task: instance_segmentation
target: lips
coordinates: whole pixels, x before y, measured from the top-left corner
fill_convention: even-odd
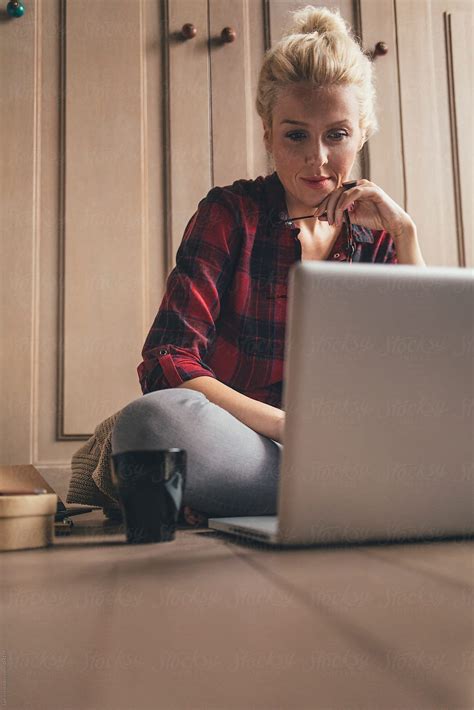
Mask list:
[[[321,176],[320,178],[301,178],[305,184],[313,189],[318,189],[323,188],[328,186],[330,182],[330,178]]]

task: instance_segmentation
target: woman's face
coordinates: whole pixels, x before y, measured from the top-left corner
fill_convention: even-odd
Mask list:
[[[354,88],[350,86],[336,86],[320,88],[314,88],[306,85],[290,86],[280,94],[273,111],[271,131],[264,123],[264,140],[268,151],[272,153],[276,171],[285,189],[289,216],[303,214],[319,205],[327,195],[349,178],[357,153],[361,146],[362,137],[359,125],[359,111]],[[320,177],[329,178],[320,184],[305,182],[305,178]]]

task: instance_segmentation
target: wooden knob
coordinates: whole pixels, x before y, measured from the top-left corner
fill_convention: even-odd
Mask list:
[[[182,35],[186,40],[191,39],[195,37],[197,33],[197,29],[194,25],[190,23],[187,23],[183,25],[181,32]]]
[[[222,41],[225,42],[229,43],[235,41],[236,37],[236,32],[230,27],[226,27],[222,30],[221,35]]]
[[[376,44],[373,54],[374,54],[374,58],[379,55],[386,55],[388,52],[388,47],[386,43],[382,41]]]
[[[365,53],[368,58],[373,62],[377,56],[382,56],[388,54],[388,47],[386,43],[380,40],[375,46],[374,50],[367,50]]]

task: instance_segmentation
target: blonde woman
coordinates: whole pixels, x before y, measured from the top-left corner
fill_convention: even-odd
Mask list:
[[[281,407],[288,268],[299,258],[340,261],[340,268],[351,268],[351,262],[425,265],[417,241],[416,225],[408,214],[377,185],[365,179],[350,182],[350,174],[359,151],[375,130],[373,68],[338,12],[308,6],[293,14],[293,25],[280,42],[266,53],[259,77],[256,107],[261,120],[266,148],[275,166],[272,174],[211,189],[187,225],[163,299],[143,348],[138,374],[143,396],[123,408],[112,435],[112,453],[130,450],[178,447],[187,450],[188,476],[182,511],[190,524],[205,522],[207,516],[262,515],[276,513],[278,475],[285,415]]]

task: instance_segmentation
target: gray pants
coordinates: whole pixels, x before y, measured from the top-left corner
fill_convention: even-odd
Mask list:
[[[171,388],[146,394],[126,405],[119,414],[112,433],[111,445],[113,454],[134,450],[181,448],[187,451],[187,480],[182,504],[209,517],[259,515],[274,515],[277,511],[277,488],[282,444],[257,433],[223,408],[209,401],[202,392],[181,388]]]

